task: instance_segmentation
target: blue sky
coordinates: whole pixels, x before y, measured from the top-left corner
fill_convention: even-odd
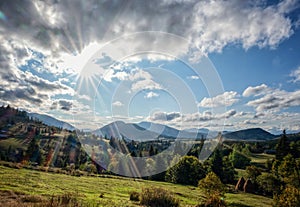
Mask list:
[[[193,1],[132,1],[128,3],[121,1],[84,1],[80,0],[46,3],[39,1],[7,1],[0,3],[0,86],[0,104],[8,104],[33,112],[47,114],[68,122],[80,128],[97,128],[116,120],[131,122],[150,121],[165,124],[179,128],[207,128],[213,130],[237,130],[247,128],[260,127],[273,133],[278,133],[285,128],[289,132],[300,132],[300,6],[299,0],[272,1]]]

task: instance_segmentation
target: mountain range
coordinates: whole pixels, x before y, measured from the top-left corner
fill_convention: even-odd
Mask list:
[[[94,131],[92,132],[99,136],[108,137],[106,138],[113,137],[123,138],[133,140],[144,140],[142,141],[150,140],[154,140],[159,138],[178,139],[186,139],[213,138],[217,136],[218,132],[210,131],[206,129],[193,129],[179,130],[165,125],[149,122],[141,122],[137,124],[133,123],[127,123],[120,121],[116,121]],[[245,129],[237,131],[223,133],[223,139],[226,140],[261,141],[273,139],[279,136],[277,136],[272,134],[260,128],[253,128],[249,129]]]
[[[99,136],[110,138],[111,136],[114,137],[140,141],[154,140],[160,138],[176,139],[177,138],[182,139],[186,139],[190,138],[194,139],[205,138],[211,138],[216,136],[218,132],[213,132],[208,130],[204,128],[198,129],[196,128],[180,130],[166,125],[144,121],[139,123],[126,123],[122,121],[117,121],[111,123],[91,132]],[[229,132],[223,132],[223,136],[224,140],[236,140],[261,141],[273,139],[279,136],[277,136],[272,134],[260,128],[252,128]],[[28,116],[37,119],[50,126],[58,127],[72,131],[77,129],[75,127],[68,123],[57,119],[48,115],[35,113],[28,113]]]
[[[137,124],[133,123],[127,123],[120,121],[116,121],[92,132],[95,134],[104,137],[109,137],[113,136],[114,137],[130,139],[135,140],[154,140],[160,138],[165,138],[174,139],[178,138],[182,139],[189,138],[200,138],[208,136],[206,133],[196,132],[191,132],[183,130],[179,130],[165,125],[149,122],[141,122]]]

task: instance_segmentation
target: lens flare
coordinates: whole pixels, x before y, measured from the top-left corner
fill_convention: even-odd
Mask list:
[[[0,12],[0,20],[5,21],[7,20],[7,18],[5,14],[1,11]]]

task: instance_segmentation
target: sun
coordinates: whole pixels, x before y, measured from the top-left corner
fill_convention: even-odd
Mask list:
[[[61,67],[66,68],[68,68],[72,74],[75,78],[76,84],[76,90],[79,96],[80,95],[87,95],[86,93],[86,92],[91,91],[95,91],[98,84],[99,79],[100,75],[101,75],[99,70],[96,67],[88,65],[92,62],[90,60],[101,47],[100,43],[94,42],[86,46],[80,53],[72,54],[65,54],[62,59]],[[88,95],[91,95],[90,92]]]

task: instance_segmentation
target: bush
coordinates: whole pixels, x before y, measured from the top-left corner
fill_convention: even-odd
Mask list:
[[[282,184],[278,178],[277,177],[270,173],[266,173],[266,174],[259,175],[257,178],[257,182],[259,186],[261,192],[265,195],[273,195],[273,193],[278,194],[280,190],[280,187]]]
[[[229,156],[229,158],[233,164],[235,168],[244,169],[245,169],[247,165],[248,166],[250,165],[251,159],[239,152],[235,150],[233,150],[233,151]]]
[[[220,199],[219,195],[213,194],[206,200],[206,202],[197,206],[198,207],[225,207],[227,206],[224,200],[222,199]]]
[[[254,166],[250,165],[252,166],[247,166],[246,169],[246,178],[250,179],[253,183],[257,183],[257,177],[261,175],[262,174],[260,170],[260,169],[255,166]]]
[[[274,196],[273,203],[274,201],[273,206],[278,207],[286,206],[287,207],[293,207],[300,206],[300,190],[294,187],[290,186],[284,189],[282,193],[276,196]]]
[[[174,183],[184,184],[197,186],[198,182],[198,180],[204,178],[206,173],[202,164],[200,163],[198,159],[193,156],[183,156],[185,157],[181,158],[179,162],[168,170],[166,174],[166,181]]]
[[[199,186],[204,192],[206,199],[205,203],[200,205],[201,206],[208,206],[206,207],[212,206],[216,206],[221,207],[226,206],[224,199],[225,190],[225,186],[224,185],[216,174],[212,172],[209,172],[205,178],[199,181]]]
[[[134,191],[130,193],[130,200],[133,201],[140,201],[140,194],[138,192]]]
[[[152,187],[153,188],[144,188],[140,196],[140,204],[143,205],[150,207],[178,207],[179,205],[179,200],[174,197],[170,192],[164,189],[160,188],[156,188]]]

